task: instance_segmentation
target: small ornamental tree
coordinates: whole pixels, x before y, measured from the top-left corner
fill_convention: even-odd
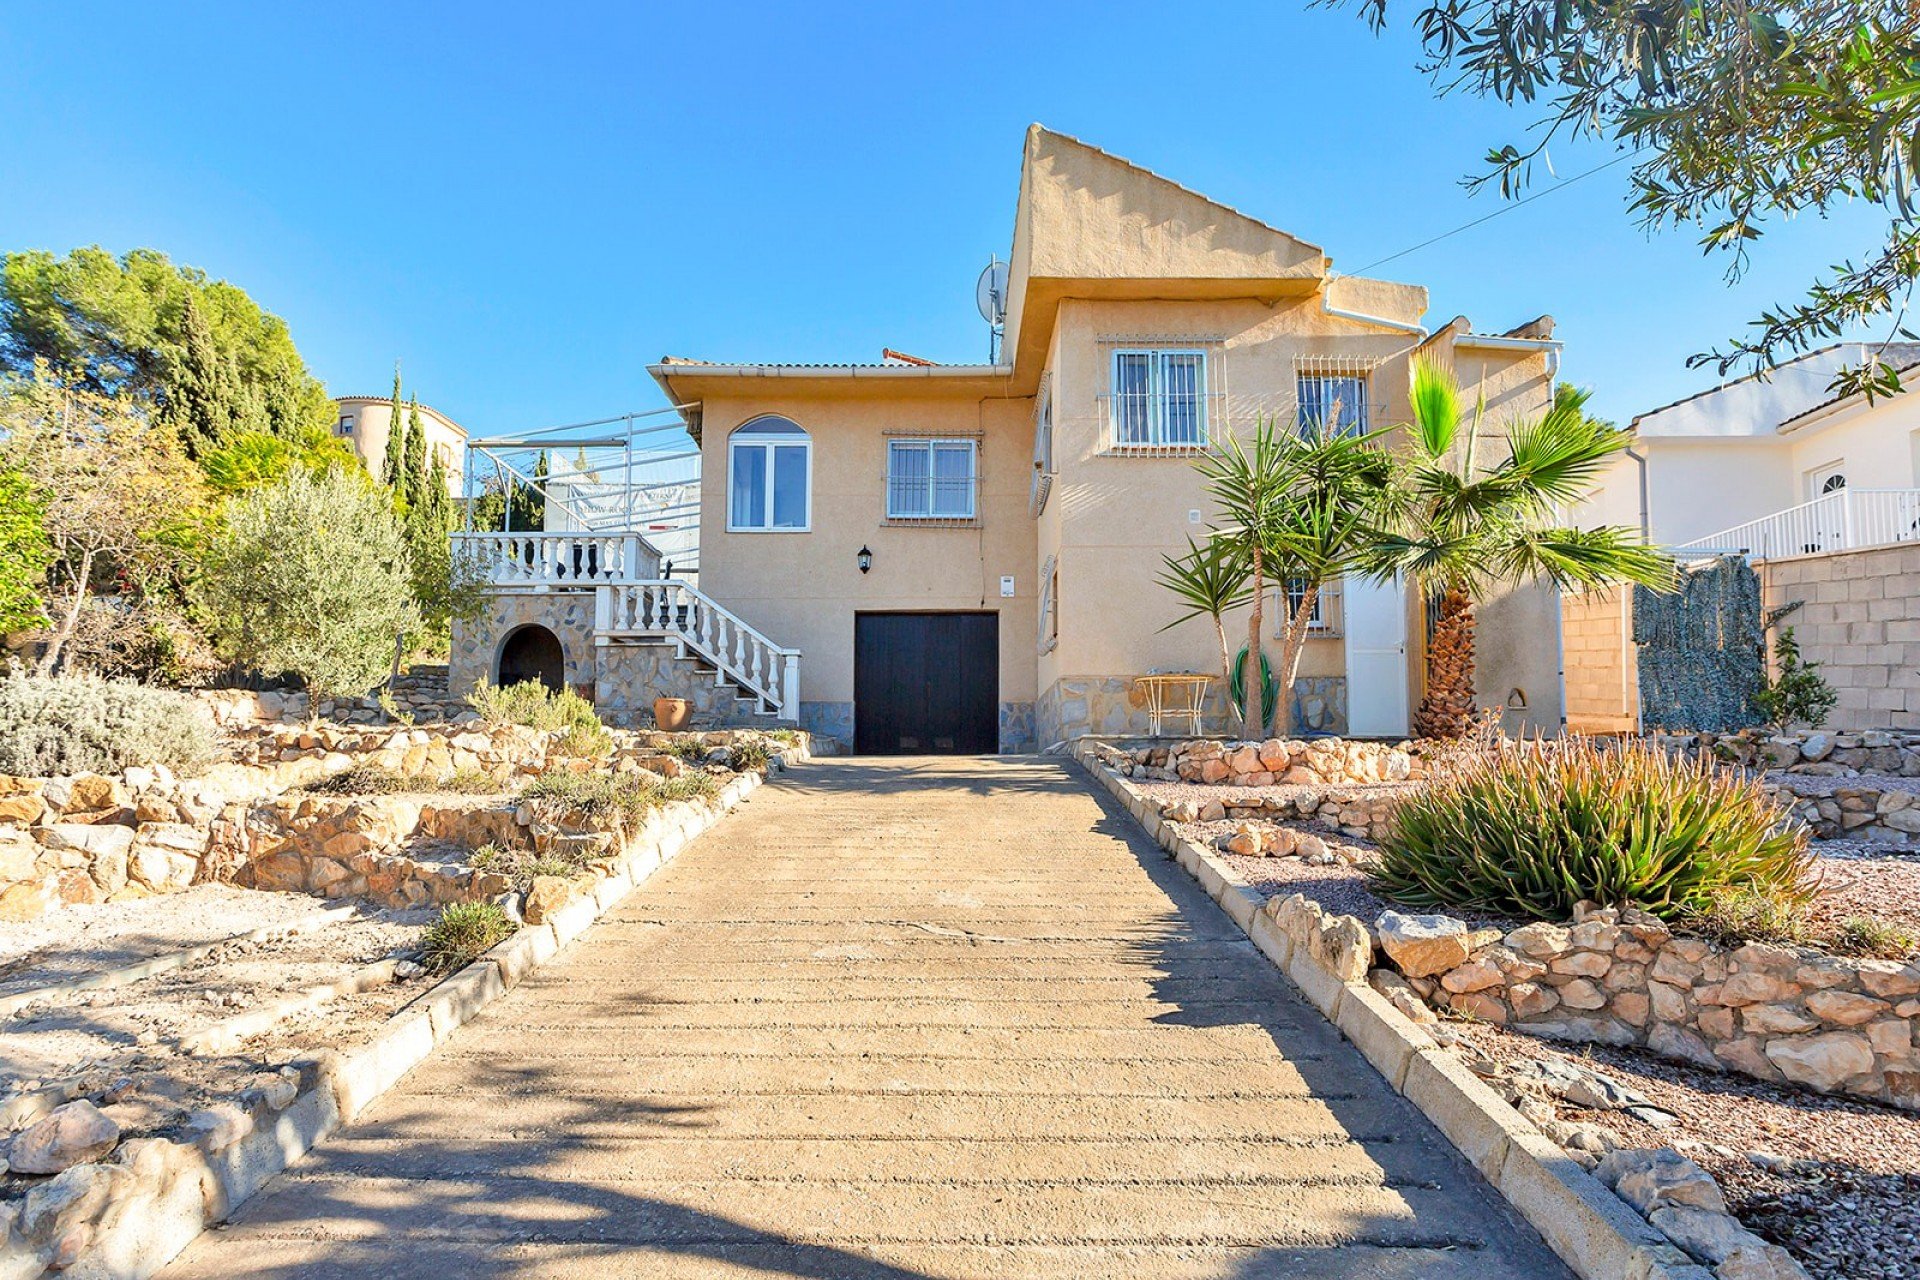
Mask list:
[[[54,554],[43,524],[44,511],[40,496],[21,471],[0,466],[0,635],[27,627],[44,626],[47,620],[41,589]]]
[[[133,581],[177,557],[165,540],[184,515],[199,507],[203,495],[198,470],[186,459],[173,430],[127,396],[98,394],[71,386],[41,363],[31,379],[17,379],[0,386],[0,464],[19,472],[39,498],[42,527],[53,550],[51,593],[55,600],[52,632],[39,660],[42,673],[56,672],[85,608],[97,589]]]
[[[301,471],[237,497],[228,504],[223,528],[212,538],[198,599],[222,655],[234,663],[263,672],[293,672],[305,681],[314,707],[330,697],[361,694],[385,678],[394,637],[417,626],[405,539],[384,493],[360,476],[334,469],[317,478]]]
[[[1770,725],[1783,733],[1797,722],[1816,727],[1825,722],[1838,703],[1838,694],[1819,673],[1819,664],[1803,659],[1793,627],[1783,628],[1774,645],[1775,671],[1753,697]]]

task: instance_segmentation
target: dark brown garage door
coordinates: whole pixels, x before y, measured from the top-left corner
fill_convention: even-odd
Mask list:
[[[998,749],[998,615],[991,613],[862,613],[855,617],[855,750],[862,754],[984,754]]]

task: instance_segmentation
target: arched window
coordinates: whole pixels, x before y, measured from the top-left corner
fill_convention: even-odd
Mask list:
[[[810,529],[811,446],[806,431],[788,418],[766,414],[741,425],[729,436],[729,531],[763,531],[798,532]]]

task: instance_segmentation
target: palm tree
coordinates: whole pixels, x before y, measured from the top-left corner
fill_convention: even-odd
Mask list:
[[[1344,434],[1338,429],[1338,406],[1327,424],[1306,421],[1296,432],[1267,417],[1257,421],[1250,451],[1235,437],[1199,465],[1224,522],[1212,531],[1210,544],[1226,546],[1247,577],[1246,596],[1252,606],[1242,688],[1260,690],[1261,643],[1267,582],[1278,582],[1296,599],[1283,624],[1277,712],[1282,734],[1291,730],[1293,686],[1318,597],[1328,582],[1368,567],[1392,491],[1393,458],[1377,444],[1381,434]],[[1258,697],[1249,691],[1243,710],[1242,737],[1252,740],[1263,736],[1265,725]]]
[[[1270,537],[1275,513],[1291,478],[1282,434],[1272,420],[1262,417],[1256,423],[1250,450],[1238,435],[1229,435],[1220,451],[1203,456],[1197,465],[1224,523],[1212,532],[1212,539],[1231,547],[1246,560],[1251,607],[1243,675],[1244,697],[1241,738],[1254,741],[1263,737],[1264,719],[1261,695],[1262,636],[1267,559],[1273,546]],[[1287,705],[1289,691],[1283,689],[1280,703]]]
[[[1213,540],[1201,545],[1188,538],[1188,552],[1179,556],[1163,555],[1165,568],[1155,579],[1188,608],[1160,630],[1168,630],[1196,617],[1207,616],[1213,624],[1220,651],[1220,666],[1223,682],[1230,681],[1231,654],[1225,630],[1225,613],[1246,603],[1250,595],[1249,583],[1251,567],[1243,548],[1229,540]]]
[[[1585,392],[1561,391],[1545,414],[1516,423],[1508,433],[1509,454],[1495,465],[1484,466],[1478,456],[1478,430],[1485,406],[1477,407],[1471,421],[1463,421],[1459,387],[1451,371],[1424,359],[1413,362],[1412,419],[1390,526],[1369,557],[1372,576],[1386,578],[1401,572],[1440,599],[1439,615],[1427,651],[1427,687],[1413,724],[1417,736],[1454,738],[1465,733],[1474,714],[1474,615],[1475,604],[1493,587],[1544,580],[1562,589],[1633,583],[1670,590],[1675,572],[1671,558],[1645,543],[1638,531],[1615,526],[1582,530],[1558,526],[1559,510],[1587,496],[1611,457],[1631,443],[1626,434],[1584,413]]]

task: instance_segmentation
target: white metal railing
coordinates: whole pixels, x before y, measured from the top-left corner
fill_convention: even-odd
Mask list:
[[[665,638],[681,644],[715,666],[720,674],[758,698],[763,706],[784,720],[797,721],[799,712],[799,650],[780,647],[685,580],[672,579],[601,586],[596,597],[596,642],[603,643],[616,638]]]
[[[655,578],[659,572],[653,553],[638,533],[545,532],[453,533],[455,552],[473,558],[490,584],[499,587],[558,587],[589,588],[611,583],[634,582]]]
[[[1676,553],[1742,553],[1755,560],[1831,553],[1897,543],[1920,541],[1920,489],[1865,489],[1843,488],[1811,501],[1674,547]]]
[[[1148,455],[1175,455],[1203,450],[1224,432],[1227,403],[1224,393],[1195,389],[1176,392],[1157,389],[1125,391],[1097,396],[1101,453]]]

